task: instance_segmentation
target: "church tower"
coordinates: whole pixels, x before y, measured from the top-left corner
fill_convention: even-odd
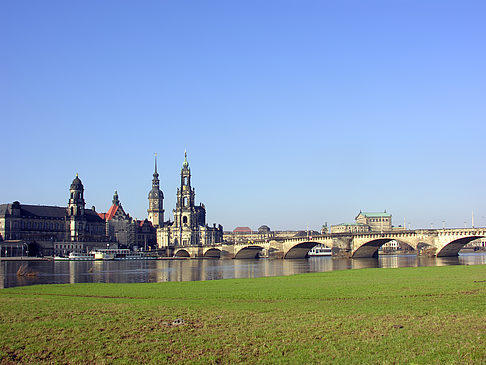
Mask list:
[[[181,171],[181,184],[177,191],[177,197],[176,208],[174,212],[175,226],[184,228],[185,227],[190,228],[194,227],[197,223],[194,218],[195,208],[194,209],[195,201],[195,190],[191,186],[191,174],[187,158],[187,152],[185,152],[185,159]]]
[[[157,172],[157,156],[155,153],[155,168],[153,176],[152,184],[152,188],[148,196],[149,203],[148,214],[148,219],[154,227],[162,227],[164,223],[164,216],[163,201],[164,197],[163,193],[160,189],[159,184],[159,175]]]
[[[84,215],[85,208],[84,191],[84,187],[82,183],[77,174],[70,187],[70,198],[68,204],[68,212],[70,231],[70,240],[75,241],[79,240],[79,232],[83,230]]]

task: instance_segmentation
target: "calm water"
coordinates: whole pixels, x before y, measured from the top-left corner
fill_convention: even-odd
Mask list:
[[[486,264],[486,253],[477,253],[475,254],[466,254],[451,258],[437,258],[419,257],[412,255],[404,255],[382,256],[377,259],[348,259],[325,257],[316,257],[298,260],[270,260],[266,259],[252,260],[213,260],[209,259],[126,261],[56,262],[50,261],[32,262],[28,263],[30,269],[38,273],[37,277],[18,277],[16,273],[22,262],[8,261],[0,262],[0,288],[40,284],[65,283],[127,283],[150,282],[183,281],[213,280],[231,278],[249,278],[271,276],[280,276],[314,272],[366,268],[387,268],[429,266],[462,265],[471,265]]]

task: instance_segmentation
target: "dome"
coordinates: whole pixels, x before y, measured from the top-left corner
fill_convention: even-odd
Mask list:
[[[160,189],[154,188],[153,187],[149,193],[148,198],[151,199],[163,199],[164,197],[163,193]]]
[[[267,225],[263,225],[259,227],[258,230],[259,233],[269,233],[271,231],[269,227]]]
[[[83,190],[84,188],[82,183],[78,176],[78,174],[76,174],[76,176],[74,180],[72,182],[70,189],[73,190]]]

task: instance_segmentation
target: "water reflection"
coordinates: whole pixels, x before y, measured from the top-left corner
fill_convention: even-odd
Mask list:
[[[29,268],[39,274],[31,277],[20,277],[16,275],[18,268],[25,262],[5,261],[0,261],[0,288],[38,284],[63,283],[124,283],[213,280],[232,278],[251,278],[269,276],[283,276],[303,273],[366,268],[386,268],[453,265],[471,265],[486,264],[486,253],[476,253],[444,258],[419,257],[412,255],[385,255],[378,258],[364,259],[349,259],[325,257],[315,257],[307,259],[287,260],[230,260],[208,259],[129,261],[61,262],[49,262],[43,261],[29,262]]]

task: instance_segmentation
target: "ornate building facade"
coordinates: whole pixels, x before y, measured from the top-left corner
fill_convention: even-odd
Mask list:
[[[185,153],[185,157],[181,171],[180,187],[177,190],[177,198],[176,207],[173,211],[174,218],[173,222],[168,221],[159,226],[157,230],[157,241],[159,248],[171,246],[208,245],[223,242],[223,226],[215,224],[211,227],[206,224],[206,210],[204,204],[195,205],[195,190],[191,185],[191,173],[187,159],[187,153]],[[158,189],[158,175],[156,170],[155,170],[152,190],[149,195],[149,218],[152,206],[157,206],[159,217],[163,209],[161,209],[163,205],[161,201],[154,200],[152,193]],[[157,183],[155,186],[154,181]]]
[[[84,196],[84,187],[77,174],[69,189],[69,199],[67,207],[33,205],[22,204],[17,201],[11,204],[0,204],[0,240],[20,240],[31,246],[30,250],[31,254],[42,254],[46,255],[59,254],[74,251],[83,251],[86,245],[103,247],[108,240],[105,231],[105,222],[99,217],[94,208],[86,210]]]
[[[355,233],[378,232],[390,231],[393,229],[392,224],[392,215],[388,213],[384,212],[364,212],[360,211],[358,215],[355,218],[355,222],[351,223],[343,223],[331,226],[330,233]]]
[[[357,215],[355,219],[356,223],[361,224],[368,225],[371,231],[377,232],[382,231],[392,231],[392,215],[388,213],[384,212],[361,212]]]

